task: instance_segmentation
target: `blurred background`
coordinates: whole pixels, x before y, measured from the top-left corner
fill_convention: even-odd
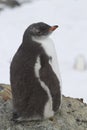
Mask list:
[[[69,96],[79,98],[83,98],[86,103],[87,103],[87,0],[35,0],[0,0],[0,83],[3,83],[10,84],[9,75],[9,69],[12,58],[22,41],[22,37],[25,30],[30,24],[37,22],[44,22],[49,24],[52,25],[58,24],[59,28],[50,36],[54,40],[57,54],[58,58],[60,73],[62,81],[62,92],[65,96]]]

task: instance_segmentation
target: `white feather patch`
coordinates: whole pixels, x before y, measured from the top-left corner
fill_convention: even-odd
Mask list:
[[[41,44],[43,48],[48,56],[52,57],[52,63],[50,60],[49,62],[53,70],[57,76],[60,81],[60,85],[61,83],[61,79],[60,75],[58,62],[57,57],[57,56],[54,43],[52,39],[48,37],[44,38],[46,37],[40,38],[36,38],[34,37],[31,39]]]
[[[49,62],[58,79],[60,82],[60,86],[62,86],[62,82],[60,74],[59,69],[58,61],[56,52],[55,45],[53,41],[50,37],[46,37],[38,38],[32,37],[32,41],[33,40],[41,44],[43,48],[48,56],[52,57],[52,61],[49,60]],[[62,94],[61,96],[61,101],[62,99]],[[61,88],[60,89],[62,92]]]

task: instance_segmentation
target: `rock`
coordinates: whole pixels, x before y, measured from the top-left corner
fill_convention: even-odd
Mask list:
[[[0,0],[0,6],[1,4],[3,8],[7,6],[8,7],[14,8],[15,7],[20,6],[20,3],[16,0]]]
[[[0,95],[2,98],[3,99],[6,101],[9,99],[12,99],[12,94],[10,85],[0,84]]]
[[[0,130],[87,130],[87,104],[83,103],[83,100],[81,99],[76,99],[68,97],[63,96],[62,101],[61,109],[59,111],[53,118],[47,120],[41,121],[36,121],[26,122],[18,123],[18,124],[11,121],[12,113],[12,101],[10,100],[4,101],[1,97],[0,100]]]
[[[32,2],[34,0],[0,0],[0,10],[2,10],[7,7],[14,8],[14,7],[18,7],[25,3]]]

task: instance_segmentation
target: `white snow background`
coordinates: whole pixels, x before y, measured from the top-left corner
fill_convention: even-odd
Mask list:
[[[11,60],[14,54],[21,43],[22,42],[22,38],[24,31],[31,23],[43,21],[51,25],[59,24],[59,27],[51,36],[55,43],[56,50],[57,52],[59,65],[62,81],[62,93],[67,96],[70,96],[78,98],[83,98],[86,103],[87,101],[87,70],[83,71],[81,71],[75,70],[73,66],[75,61],[75,58],[80,54],[84,55],[85,56],[87,62],[87,0],[39,0],[28,4],[28,3],[18,8],[10,9],[5,9],[4,11],[0,12],[0,83],[10,83],[9,77],[9,68]]]

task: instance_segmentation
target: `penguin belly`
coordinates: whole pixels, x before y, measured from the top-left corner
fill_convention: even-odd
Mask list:
[[[49,60],[49,64],[50,64],[53,70],[57,76],[60,81],[61,84],[61,79],[59,69],[57,56],[55,48],[54,43],[52,39],[48,37],[49,38],[43,39],[45,38],[41,39],[33,38],[33,40],[41,44],[41,45],[45,51],[46,53],[52,60]]]
[[[44,110],[44,114],[43,112],[44,118],[49,118],[53,116],[54,114],[53,108],[53,104],[52,97],[50,91],[48,87],[45,83],[46,82],[44,82],[41,80],[39,72],[41,67],[40,62],[40,57],[38,56],[36,61],[35,68],[35,74],[38,79],[39,83],[40,83],[42,88],[43,88],[43,91],[44,89],[48,96],[48,99],[46,103],[45,102]]]
[[[45,91],[46,91],[49,98],[49,99],[45,105],[44,110],[44,117],[48,118],[47,117],[47,113],[49,118],[50,117],[53,115],[54,115],[55,112],[57,112],[60,106],[61,102],[61,90],[60,85],[61,87],[60,78],[58,67],[57,58],[55,51],[55,48],[53,42],[50,38],[46,38],[48,39],[32,39],[35,41],[39,43],[40,43],[46,54],[50,57],[51,57],[48,62],[49,63],[45,64],[45,66],[41,68],[40,64],[40,60],[41,60],[39,56],[37,58],[37,63],[35,67],[35,72],[36,76],[38,79],[38,80]]]

